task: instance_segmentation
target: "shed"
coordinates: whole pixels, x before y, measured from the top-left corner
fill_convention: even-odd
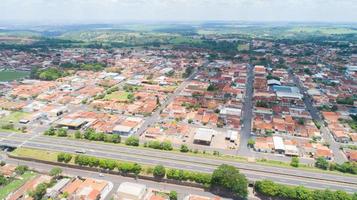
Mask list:
[[[207,145],[211,145],[210,144],[215,133],[216,132],[212,129],[202,128],[198,128],[194,136],[194,143]]]
[[[147,192],[147,188],[145,185],[141,184],[127,182],[123,182],[119,187],[117,191],[118,199],[119,200],[143,200]]]
[[[273,136],[273,142],[275,151],[279,153],[285,153],[285,147],[282,137],[274,136]]]

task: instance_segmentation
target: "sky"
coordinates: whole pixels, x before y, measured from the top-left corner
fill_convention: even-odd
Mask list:
[[[325,22],[357,22],[357,0],[0,0],[0,21],[11,23],[32,23],[45,24],[58,23],[62,24],[83,23],[110,23],[136,21],[263,21],[287,21],[308,22],[312,21]]]

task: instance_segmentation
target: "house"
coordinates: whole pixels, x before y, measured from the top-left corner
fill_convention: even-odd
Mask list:
[[[133,128],[129,126],[122,125],[118,125],[114,127],[112,131],[113,134],[118,134],[124,136],[128,136],[132,134],[133,132]]]
[[[116,193],[117,197],[118,200],[144,200],[147,193],[147,188],[145,185],[141,184],[126,182],[124,182],[120,184]]]
[[[353,162],[357,162],[357,150],[348,150],[350,151],[346,152],[346,155],[349,160],[349,161]]]
[[[63,193],[67,193],[69,195],[69,199],[79,199],[92,200],[103,199],[107,196],[111,189],[110,186],[107,181],[94,179],[90,178],[82,179],[76,178],[69,183],[63,188],[61,192]]]
[[[209,197],[197,195],[190,194],[186,196],[186,198],[185,196],[183,200],[219,200],[222,198],[216,197]]]

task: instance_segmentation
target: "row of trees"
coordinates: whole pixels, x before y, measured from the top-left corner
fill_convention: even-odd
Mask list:
[[[346,162],[342,164],[333,163],[329,163],[325,158],[321,157],[320,157],[318,158],[317,158],[315,163],[315,167],[325,170],[338,171],[345,173],[356,174],[357,174],[357,163],[355,162]]]
[[[160,179],[165,178],[180,181],[189,181],[204,185],[207,187],[211,187],[212,191],[220,195],[245,198],[248,194],[247,189],[247,180],[244,175],[240,174],[238,169],[233,166],[225,165],[219,166],[212,174],[197,172],[175,169],[166,169],[163,165],[158,165],[153,168],[147,168],[146,173],[154,176],[155,178]],[[94,167],[109,170],[117,170],[123,174],[131,174],[138,175],[144,170],[142,166],[136,163],[126,162],[119,162],[115,160],[94,157],[83,155],[76,155],[74,158],[74,163],[80,166]],[[69,163],[72,159],[72,155],[67,153],[61,153],[57,155],[57,160],[60,162],[64,162]],[[58,169],[52,173],[58,175]]]
[[[112,143],[119,143],[121,142],[121,138],[120,135],[116,134],[108,134],[100,132],[96,132],[94,129],[88,128],[83,134],[79,131],[76,131],[75,134],[75,138],[78,139],[82,139],[82,138],[93,141],[102,141]]]
[[[53,136],[63,137],[67,137],[68,135],[68,131],[65,129],[64,128],[56,129],[54,127],[50,127],[49,129],[44,132],[44,135]]]
[[[161,142],[157,141],[150,141],[146,143],[144,143],[144,147],[146,147],[156,149],[169,151],[173,150],[173,149],[172,145],[170,141],[165,141]]]
[[[278,184],[268,180],[261,181],[257,181],[255,184],[255,190],[258,194],[279,199],[303,200],[357,200],[357,193],[351,195],[343,191],[318,190],[311,190],[306,188],[302,186],[289,186]]]
[[[77,139],[85,139],[93,141],[102,141],[110,143],[119,143],[121,142],[121,138],[120,135],[116,134],[108,134],[101,132],[97,132],[93,129],[88,129],[83,133],[79,131],[74,132],[74,137]],[[51,127],[43,133],[45,134],[43,135],[54,136],[63,137],[67,137],[68,135],[68,130],[63,128],[57,129]]]

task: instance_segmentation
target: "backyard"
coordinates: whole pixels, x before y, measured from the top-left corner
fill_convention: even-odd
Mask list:
[[[0,199],[5,199],[11,192],[15,191],[19,188],[25,183],[29,180],[36,176],[36,173],[35,173],[31,171],[28,171],[26,172],[18,178],[15,179],[6,185],[4,187],[0,188]]]

